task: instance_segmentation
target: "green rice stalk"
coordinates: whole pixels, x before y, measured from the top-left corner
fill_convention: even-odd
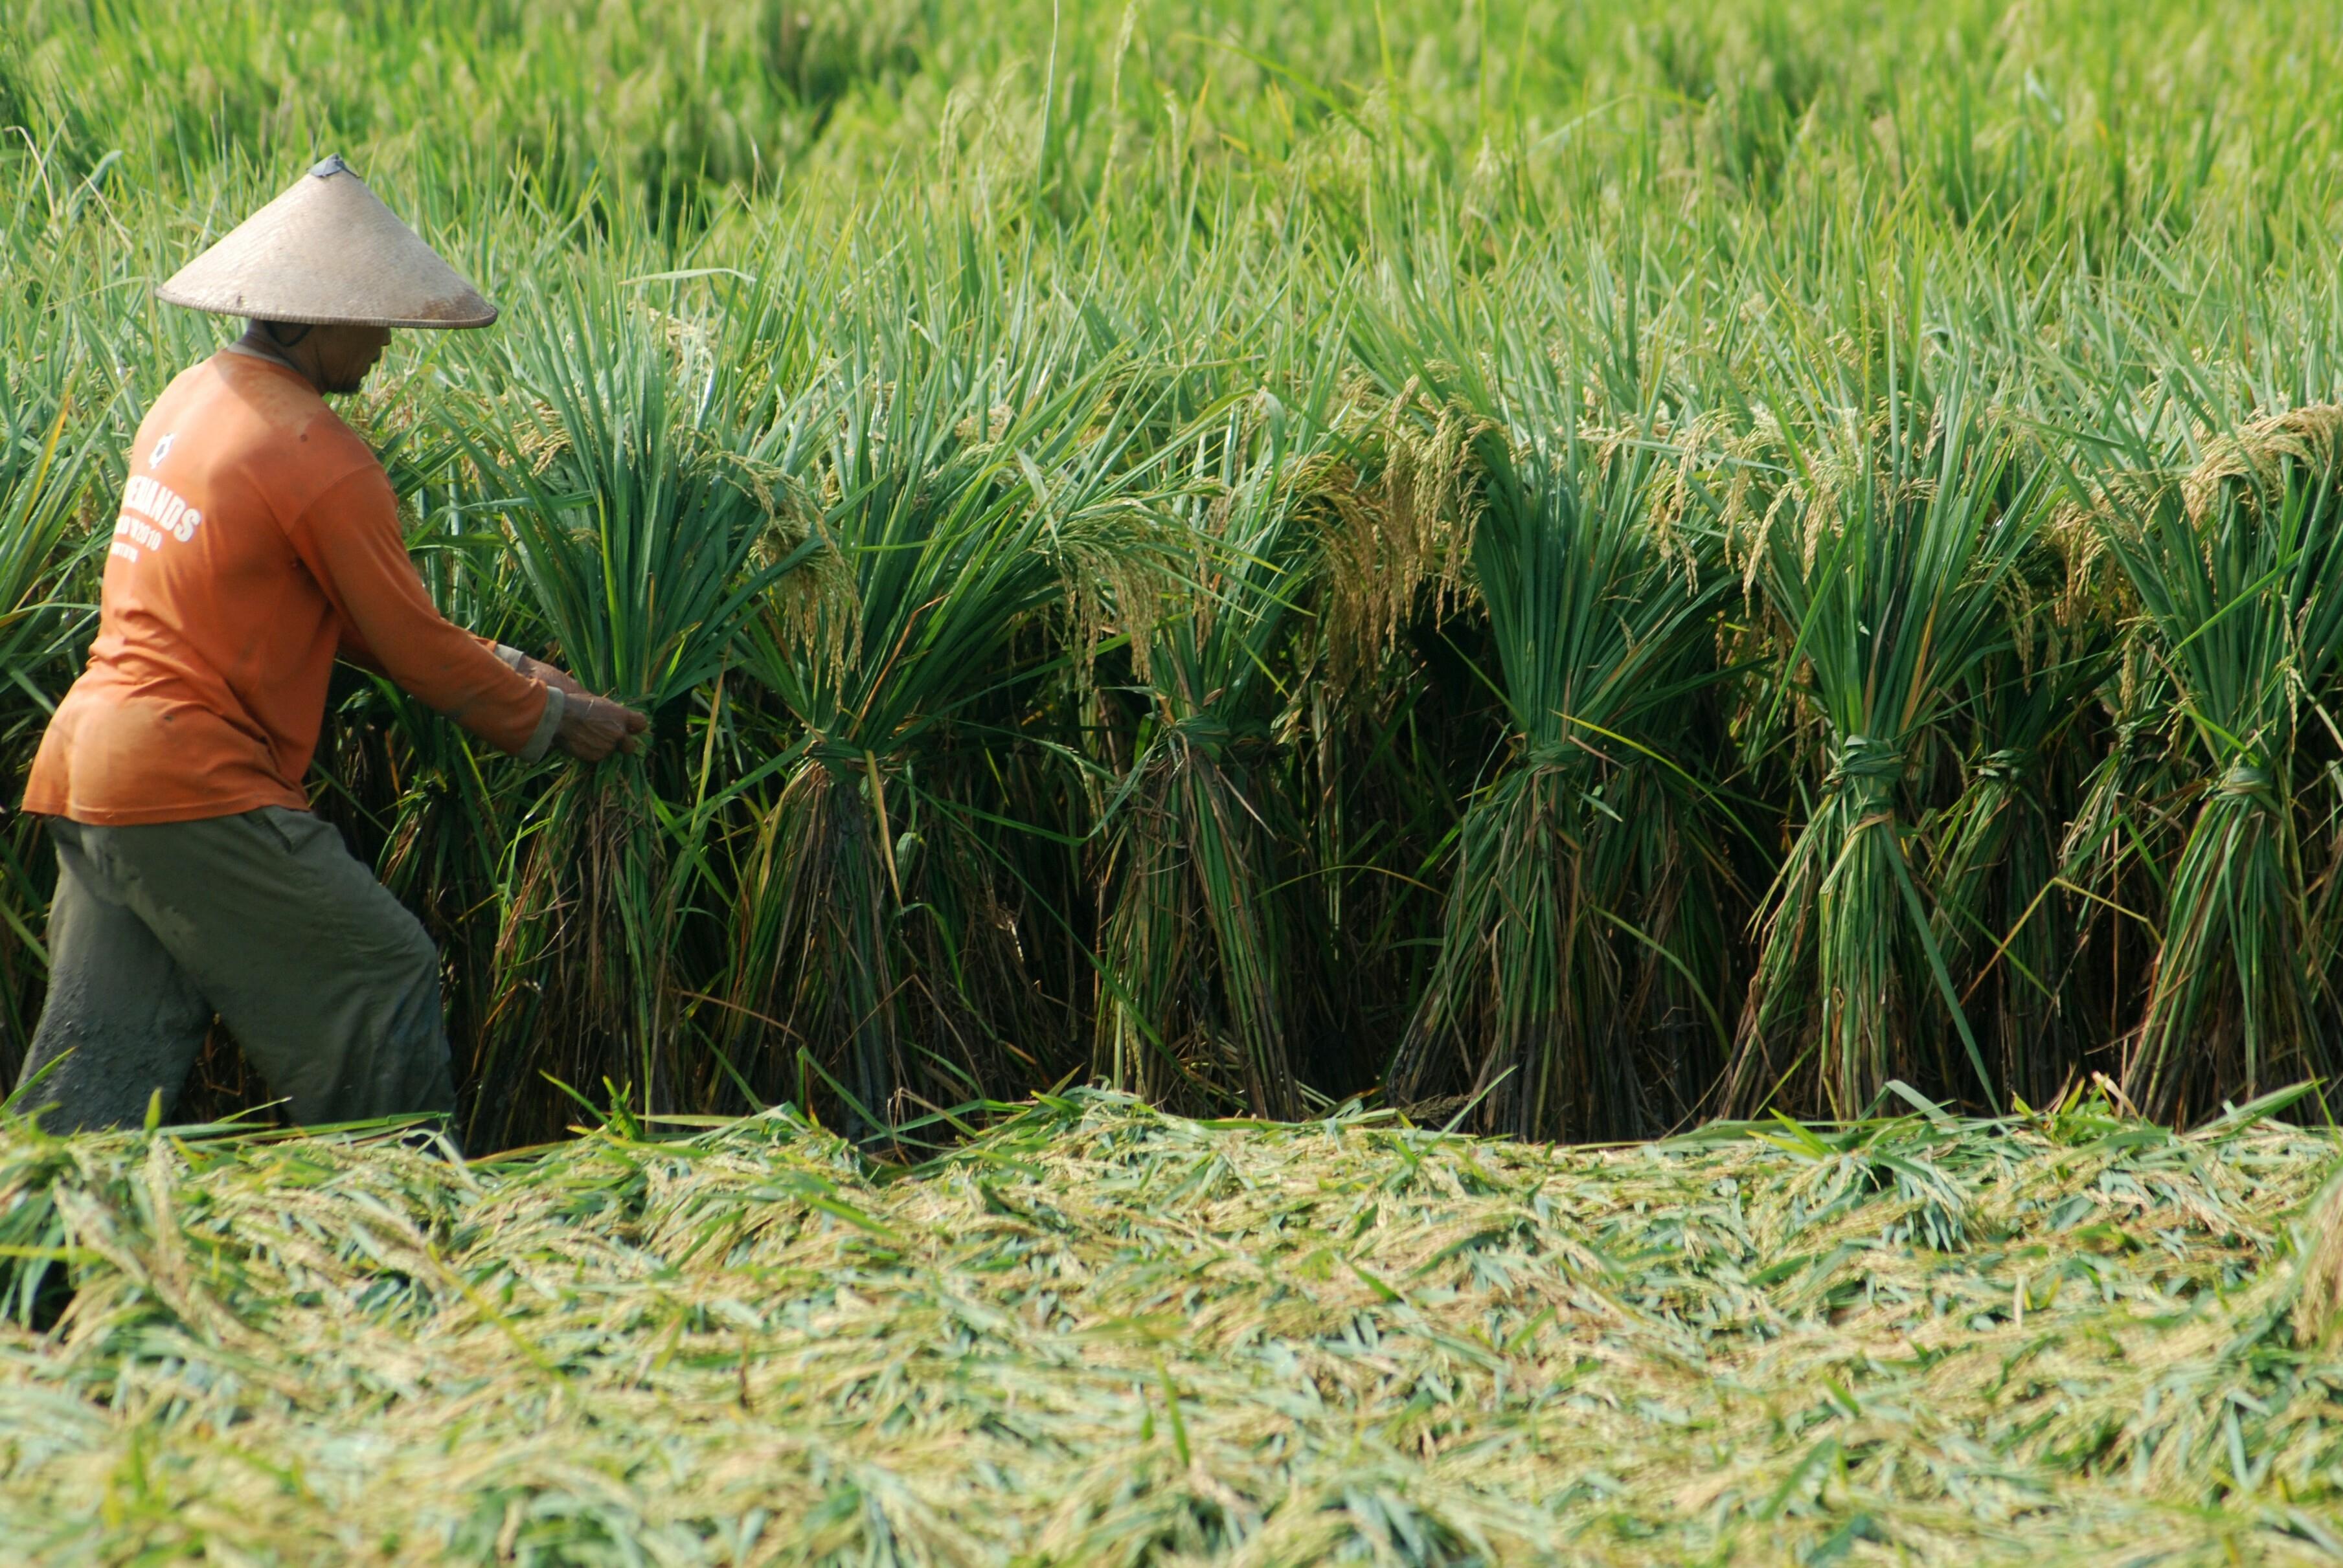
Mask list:
[[[10,358],[0,380],[0,778],[13,781],[29,763],[47,718],[77,672],[72,661],[93,627],[96,582],[112,531],[92,516],[113,430],[86,410],[107,403],[101,374],[60,345],[38,358]],[[0,1064],[12,1071],[28,1045],[35,1017],[30,1000],[45,970],[42,914],[45,879],[36,873],[40,854],[30,820],[14,813],[9,799],[0,820]]]
[[[2071,758],[2097,735],[2086,726],[2090,696],[2107,673],[2103,639],[2087,638],[2082,647],[2051,646],[2030,670],[2014,650],[1980,660],[1969,702],[1978,748],[1965,763],[1966,789],[1934,826],[1937,848],[1926,879],[1938,890],[1934,930],[1966,1011],[1975,1020],[1996,1082],[2029,1105],[2050,1104],[2076,1076],[2103,1020],[2087,1008],[2088,989],[2078,977],[2074,938],[2078,898],[2061,885],[2060,836],[2077,786]]]
[[[928,1103],[949,1104],[997,1090],[1051,1047],[1023,1034],[1032,996],[997,885],[1015,875],[987,849],[986,818],[1017,821],[972,799],[969,777],[1021,742],[988,715],[1055,658],[1032,659],[1030,632],[1056,617],[1075,658],[1103,636],[1088,585],[1148,580],[1170,559],[1147,496],[1156,456],[1133,450],[1146,399],[1120,400],[1121,366],[1090,358],[1077,333],[999,275],[917,256],[871,306],[833,375],[835,411],[820,457],[826,502],[815,531],[822,554],[801,577],[769,596],[745,644],[744,668],[779,699],[802,738],[774,761],[779,789],[763,803],[753,874],[742,878],[735,928],[743,934],[724,999],[740,1045],[777,1028],[784,1048],[749,1081],[776,1097],[819,1088],[809,1070],[852,1098],[845,1111],[870,1136]],[[931,317],[959,321],[950,337],[927,332]]]
[[[711,802],[706,752],[689,745],[689,703],[735,656],[735,638],[769,585],[804,558],[803,523],[791,510],[796,475],[808,459],[818,413],[806,400],[772,408],[762,387],[734,376],[719,338],[699,321],[654,312],[626,286],[595,276],[536,302],[539,312],[500,340],[497,389],[467,429],[467,445],[489,492],[475,509],[503,523],[548,656],[588,687],[653,716],[646,754],[563,769],[516,825],[503,877],[495,1015],[486,1020],[478,1077],[492,1083],[541,1072],[588,1091],[607,1080],[631,1088],[644,1107],[673,1107],[679,1086],[673,974],[723,790]],[[528,1100],[517,1097],[480,1107],[503,1133]]]
[[[2142,1012],[2158,948],[2169,876],[2188,832],[2193,768],[2176,729],[2178,720],[2170,679],[2155,655],[2153,632],[2136,623],[2118,638],[2116,676],[2105,699],[2108,732],[2066,815],[2059,853],[2061,890],[2077,900],[2073,935],[2076,966],[2062,990],[2077,1012],[2098,1020],[2088,1038],[2101,1048],[2127,1034]]]
[[[2215,441],[2185,481],[2169,482],[2145,467],[2102,487],[2131,504],[2104,518],[2107,539],[2158,636],[2158,655],[2204,773],[2194,820],[2172,872],[2147,1006],[2125,1063],[2126,1090],[2152,1115],[2189,1115],[2209,1108],[2213,1096],[2333,1074],[2343,1062],[2328,1018],[2333,1001],[2308,902],[2298,803],[2309,767],[2306,732],[2343,653],[2343,514],[2337,498],[2337,410],[2320,406],[2270,417]]]
[[[1994,1103],[2003,1097],[1956,991],[1934,930],[1939,890],[1922,885],[1926,862],[1907,840],[1922,824],[1924,769],[1957,700],[1986,658],[2012,637],[2001,598],[2045,518],[2041,476],[2016,473],[2010,442],[1987,421],[1967,371],[1951,363],[1926,380],[1906,354],[1862,421],[1823,384],[1813,384],[1797,423],[1772,422],[1765,434],[1782,477],[1762,512],[1744,502],[1735,522],[1751,579],[1761,587],[1783,646],[1775,700],[1795,700],[1814,724],[1824,763],[1808,809],[1765,904],[1759,957],[1724,1092],[1728,1105],[1756,1109],[1777,1099],[1857,1114],[1896,1078]]]
[[[2324,1562],[2338,1494],[2337,1350],[2300,1333],[2299,1226],[2343,1153],[2333,1130],[2289,1127],[2266,1101],[2185,1136],[2122,1117],[2087,1095],[2007,1121],[1917,1114],[1842,1126],[1722,1125],[1654,1147],[1574,1149],[1446,1136],[1353,1106],[1304,1125],[1191,1121],[1081,1089],[996,1111],[980,1135],[920,1167],[890,1166],[788,1110],[713,1126],[619,1122],[548,1149],[466,1165],[374,1136],[231,1138],[215,1126],[57,1140],[10,1123],[0,1140],[0,1298],[32,1313],[1,1328],[0,1396],[14,1442],[0,1484],[0,1530],[32,1560],[671,1563],[1142,1563],[1184,1552],[1282,1568],[1349,1560],[1412,1568],[1902,1558],[1919,1563],[2121,1561],[2148,1541],[2182,1562]]]
[[[1138,677],[1150,709],[1127,775],[1104,810],[1099,997],[1091,1067],[1101,1081],[1166,1104],[1202,1109],[1217,1100],[1267,1116],[1292,1117],[1302,1109],[1293,1040],[1301,957],[1287,929],[1292,917],[1275,889],[1294,834],[1273,781],[1272,724],[1295,698],[1279,670],[1313,557],[1313,496],[1332,455],[1322,410],[1332,391],[1323,377],[1303,406],[1292,407],[1267,391],[1204,420],[1189,435],[1181,502],[1193,551],[1179,606],[1138,618],[1131,632]]]
[[[1483,676],[1503,701],[1507,762],[1471,799],[1448,872],[1441,947],[1419,1010],[1393,1060],[1391,1091],[1404,1102],[1453,1094],[1477,1105],[1481,1125],[1532,1137],[1624,1137],[1652,1131],[1660,1122],[1640,1051],[1653,974],[1683,960],[1670,950],[1677,898],[1704,879],[1702,789],[1686,769],[1684,721],[1704,681],[1712,617],[1726,588],[1713,530],[1674,514],[1664,499],[1680,464],[1647,399],[1635,421],[1614,431],[1581,427],[1598,391],[1493,316],[1473,331],[1424,307],[1400,332],[1372,322],[1363,335],[1386,381],[1409,383],[1470,431],[1469,585],[1487,618],[1497,665]],[[1493,374],[1469,349],[1477,337],[1498,344]],[[1607,370],[1631,363],[1594,350],[1587,358]],[[1612,392],[1635,397],[1632,373]]]

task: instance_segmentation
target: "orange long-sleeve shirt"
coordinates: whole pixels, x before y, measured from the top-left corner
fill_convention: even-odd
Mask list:
[[[296,371],[249,353],[226,349],[176,377],[140,425],[104,575],[99,629],[85,668],[51,719],[28,779],[24,809],[97,826],[167,822],[230,815],[268,805],[307,809],[302,784],[322,726],[329,674],[337,653],[379,669],[420,700],[508,753],[543,749],[548,689],[511,670],[488,646],[438,614],[406,552],[392,489],[377,458]]]

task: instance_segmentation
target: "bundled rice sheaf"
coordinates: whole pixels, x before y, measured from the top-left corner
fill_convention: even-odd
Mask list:
[[[2163,1562],[2320,1562],[2343,1550],[2343,1348],[2305,1329],[2334,1306],[2334,1186],[2324,1251],[2292,1259],[2289,1223],[2333,1173],[2343,1141],[2243,1113],[2189,1136],[2117,1119],[2095,1103],[1996,1124],[1925,1116],[1834,1129],[1741,1127],[1638,1149],[1565,1151],[1445,1136],[1356,1108],[1315,1125],[1192,1121],[1092,1092],[1037,1102],[923,1167],[890,1170],[787,1111],[656,1142],[611,1126],[555,1151],[470,1166],[382,1142],[161,1133],[52,1141],[19,1125],[0,1141],[0,1196],[16,1312],[0,1352],[0,1533],[37,1562],[1288,1563],[2078,1561],[2153,1545]]]

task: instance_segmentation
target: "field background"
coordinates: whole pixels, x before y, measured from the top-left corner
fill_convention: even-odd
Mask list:
[[[2096,1073],[2141,1112],[2180,1122],[2335,1068],[2341,731],[2328,710],[2343,637],[2335,405],[2343,371],[2343,40],[2320,5],[1683,4],[929,5],[71,3],[16,0],[0,68],[0,772],[12,789],[85,642],[122,452],[146,401],[233,326],[155,304],[150,286],[326,152],[339,151],[506,309],[488,333],[404,337],[352,417],[389,454],[424,571],[450,614],[656,711],[651,755],[595,771],[510,764],[355,673],[339,679],[316,796],[441,942],[468,1134],[482,1148],[549,1136],[592,1101],[716,1113],[785,1100],[864,1133],[1086,1076],[1181,1111],[1302,1114],[1371,1091],[1440,1121],[1555,1138],[1644,1137],[1714,1112],[2045,1105]],[[31,823],[0,825],[0,1071],[13,1068],[39,1010],[47,857]],[[185,1110],[204,1116],[266,1098],[217,1041]]]
[[[512,764],[356,671],[338,674],[316,799],[440,941],[466,1121],[468,1165],[400,1143],[191,1126],[56,1139],[0,1116],[0,1540],[40,1563],[1056,1564],[2316,1563],[2343,1556],[2343,1206],[2324,1088],[2338,1066],[2343,635],[2343,37],[2328,5],[1892,4],[908,4],[13,0],[1,33],[0,776],[15,783],[84,648],[124,449],[146,403],[236,326],[156,305],[151,286],[327,152],[340,152],[505,307],[489,332],[405,336],[351,417],[387,454],[424,574],[451,615],[654,711],[649,755],[596,769]],[[0,1071],[13,1070],[40,1006],[48,858],[35,823],[0,817]],[[266,1100],[218,1037],[178,1113],[191,1122]]]

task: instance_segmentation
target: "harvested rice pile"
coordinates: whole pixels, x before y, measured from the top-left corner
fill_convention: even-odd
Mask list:
[[[656,1144],[607,1131],[551,1151],[467,1169],[381,1144],[127,1135],[55,1141],[16,1127],[0,1138],[0,1230],[21,1309],[45,1257],[65,1259],[77,1291],[50,1332],[8,1329],[0,1386],[0,1541],[38,1562],[797,1563],[2326,1562],[2343,1554],[2343,1347],[2301,1305],[2303,1221],[2343,1141],[2245,1115],[2186,1137],[2078,1109],[2014,1125],[1901,1119],[1840,1131],[1721,1130],[1695,1141],[1592,1151],[1467,1141],[1363,1114],[1293,1128],[1180,1121],[1116,1097],[1051,1098],[910,1173],[870,1166],[840,1140],[780,1114]]]

